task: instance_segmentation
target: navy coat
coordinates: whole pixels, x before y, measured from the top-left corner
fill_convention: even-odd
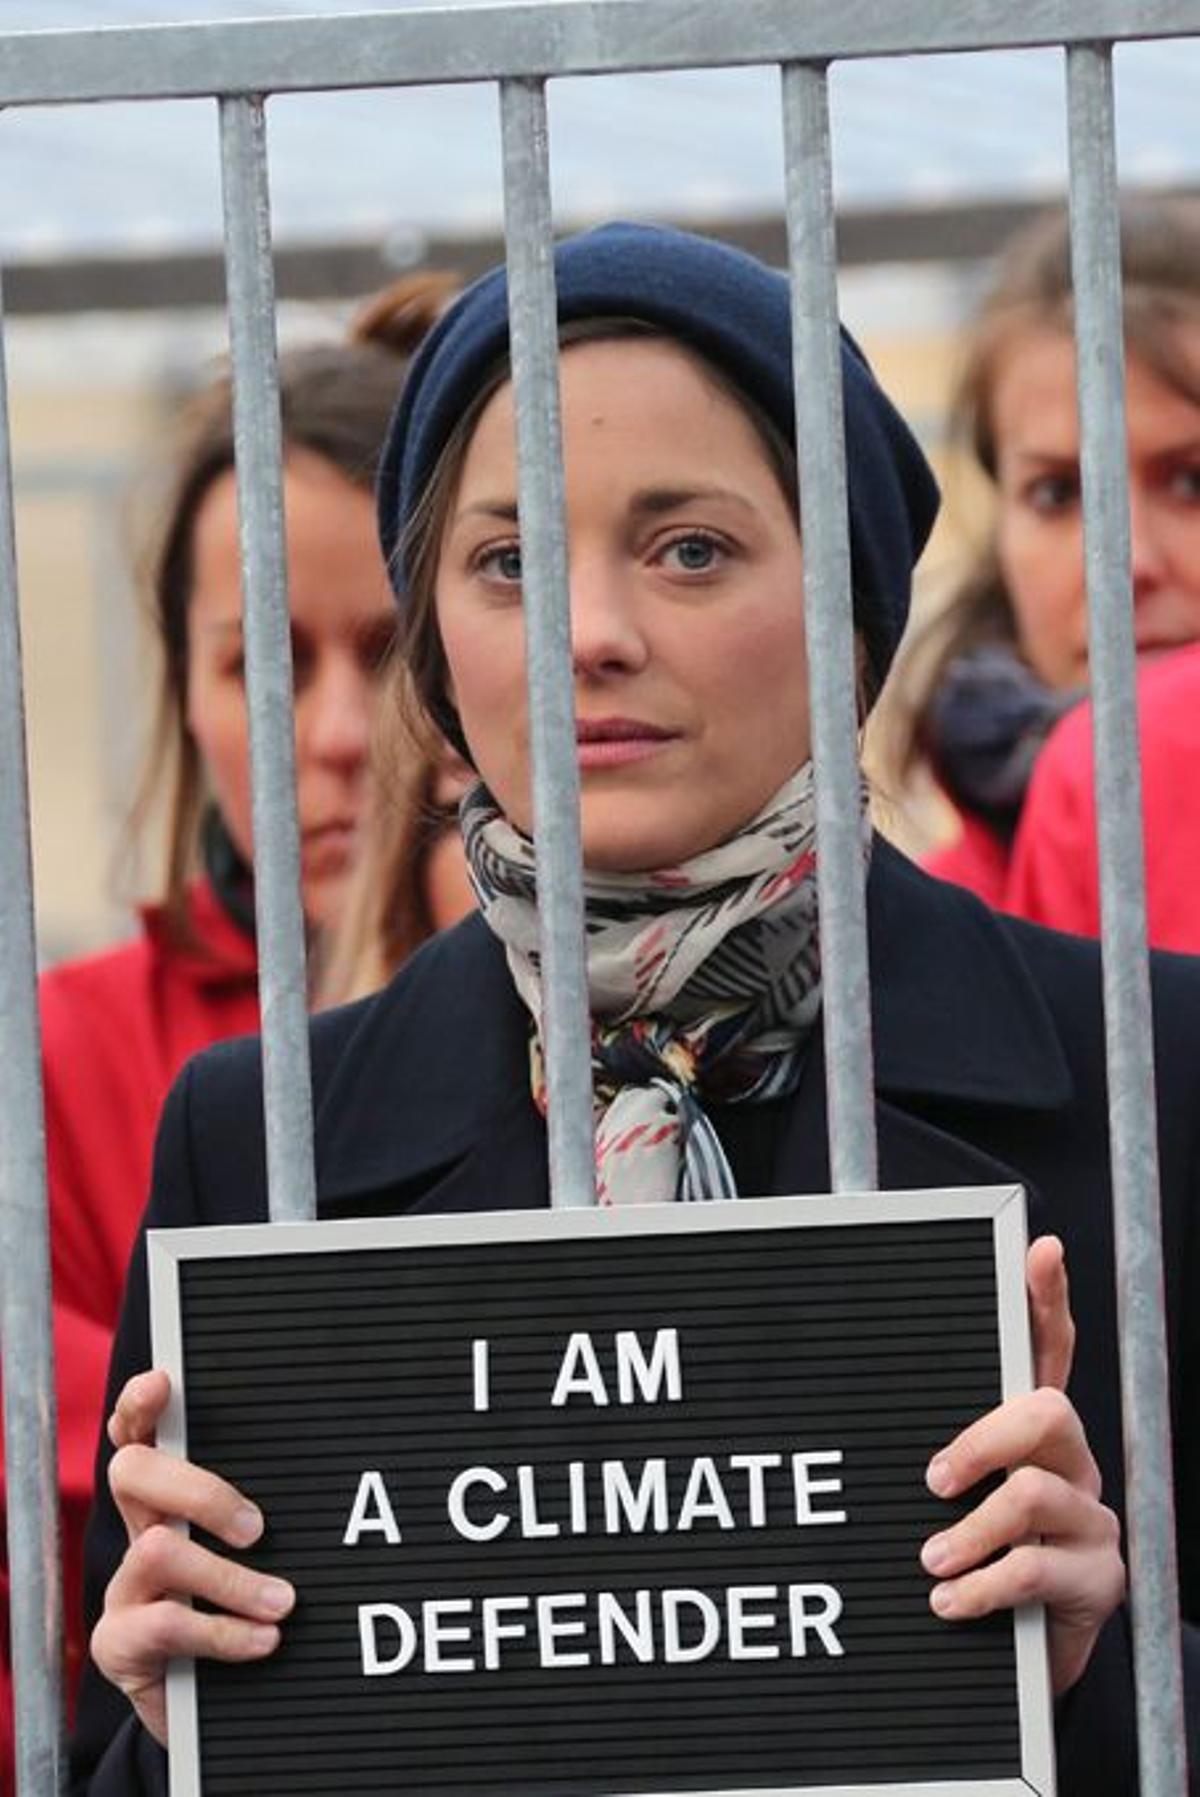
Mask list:
[[[1099,952],[1094,945],[997,917],[964,892],[926,877],[889,846],[877,841],[868,888],[881,1186],[894,1189],[1024,1182],[1032,1235],[1053,1229],[1065,1241],[1079,1344],[1071,1390],[1102,1472],[1106,1499],[1120,1511],[1123,1489]],[[497,942],[477,916],[429,944],[381,995],[315,1019],[312,1038],[319,1202],[322,1217],[545,1206],[548,1201],[545,1129],[528,1096],[527,1021]],[[1154,985],[1168,1319],[1189,1692],[1193,1797],[1200,1791],[1200,1630],[1200,1499],[1200,960],[1155,957]],[[267,1215],[258,1044],[245,1041],[219,1045],[192,1062],[171,1093],[161,1126],[148,1227],[265,1220]],[[1058,1707],[1061,1797],[1128,1797],[1137,1790],[1128,1626],[1123,1611],[1106,1628],[1085,1677]],[[165,1757],[92,1668],[82,1691],[72,1762],[75,1792],[107,1797],[166,1793]],[[815,1042],[781,1140],[772,1185],[777,1194],[828,1190],[823,1053]],[[144,1244],[138,1240],[114,1357],[110,1391],[150,1363]],[[89,1604],[94,1615],[126,1541],[104,1477],[88,1541]]]

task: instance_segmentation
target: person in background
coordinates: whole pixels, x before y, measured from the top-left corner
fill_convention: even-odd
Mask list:
[[[729,247],[677,231],[615,224],[555,248],[597,1194],[601,1204],[704,1203],[829,1189],[817,863],[794,441],[790,303],[787,279]],[[882,1189],[1022,1181],[1029,1193],[1028,1281],[1038,1390],[1011,1399],[939,1447],[925,1474],[933,1491],[969,1507],[920,1548],[933,1613],[952,1624],[1036,1601],[1046,1605],[1062,1797],[1127,1797],[1136,1784],[1132,1682],[1121,1554],[1122,1460],[1099,956],[1094,946],[998,916],[967,893],[928,877],[869,829],[864,781],[860,816],[870,950]],[[420,706],[474,770],[460,818],[480,910],[425,945],[383,992],[313,1020],[319,1210],[380,1216],[549,1205],[541,977],[514,416],[503,269],[468,290],[428,337],[407,380],[380,473],[383,546],[404,617],[403,652]],[[162,1797],[169,1775],[163,1677],[170,1658],[259,1661],[286,1639],[297,1589],[222,1551],[251,1547],[271,1518],[220,1476],[153,1447],[170,1380],[151,1366],[144,1234],[135,1250],[110,1378],[107,1473],[89,1536],[88,1597],[98,1613],[73,1750],[76,1797]],[[850,339],[841,342],[860,709],[869,710],[896,651],[938,495],[924,458]],[[165,1107],[146,1229],[259,1221],[266,1215],[260,1048],[250,1041],[193,1061]],[[1193,1416],[1199,1369],[1183,1296],[1195,1275],[1200,968],[1156,962],[1164,1221],[1176,1424]],[[1189,1676],[1198,1674],[1195,1429],[1180,1429],[1176,1470]],[[207,1543],[184,1537],[179,1522],[203,1526]]]
[[[1141,757],[1148,938],[1154,947],[1200,954],[1200,648],[1199,644],[1141,665],[1138,676],[1138,731]],[[1056,727],[1038,760],[1016,837],[1002,903],[1006,911],[1073,934],[1100,935],[1099,873],[1091,705],[1084,702]]]
[[[976,461],[994,490],[994,519],[984,547],[932,620],[916,633],[897,679],[897,760],[901,779],[926,766],[957,811],[957,836],[925,860],[930,871],[966,886],[993,904],[1002,902],[1011,848],[1034,765],[1050,730],[1087,689],[1088,651],[1069,237],[1065,212],[1046,215],[1012,240],[969,335],[952,418],[952,436]],[[1200,637],[1200,201],[1127,198],[1121,216],[1135,627],[1139,654],[1160,653]]]
[[[40,1001],[60,1415],[60,1454],[68,1687],[73,1687],[84,1652],[80,1620],[83,1523],[91,1500],[94,1438],[126,1264],[149,1184],[153,1138],[165,1094],[186,1058],[212,1042],[258,1029],[248,722],[245,700],[241,583],[230,381],[222,374],[189,399],[177,422],[144,569],[160,656],[157,724],[145,787],[134,808],[130,830],[143,834],[156,801],[166,798],[165,864],[161,885],[133,941],[53,968],[41,977]],[[399,374],[458,285],[452,276],[433,271],[402,278],[367,304],[346,341],[295,348],[280,357],[280,386],[303,905],[315,961],[343,904],[371,798],[369,752],[380,674],[394,636],[394,613],[376,539],[372,489]],[[7,1647],[0,1668],[0,1789],[12,1770]]]

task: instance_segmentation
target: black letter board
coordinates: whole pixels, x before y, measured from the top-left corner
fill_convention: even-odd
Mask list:
[[[1051,1793],[1053,1750],[1041,1611],[952,1626],[933,1617],[918,1550],[957,1510],[930,1495],[923,1476],[933,1449],[1030,1379],[1022,1192],[1002,1189],[157,1232],[150,1239],[156,1361],[173,1376],[161,1445],[224,1473],[263,1507],[268,1531],[246,1561],[294,1580],[299,1596],[276,1657],[254,1666],[175,1665],[169,1680],[172,1797],[419,1793],[424,1797],[637,1797],[676,1793]]]

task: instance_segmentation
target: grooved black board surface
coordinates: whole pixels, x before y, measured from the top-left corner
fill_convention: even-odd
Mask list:
[[[277,1657],[256,1666],[197,1668],[204,1793],[594,1794],[740,1790],[1018,1776],[1020,1751],[1012,1618],[957,1628],[932,1617],[919,1544],[956,1511],[927,1493],[923,1473],[932,1451],[1001,1397],[992,1225],[984,1219],[484,1243],[183,1260],[180,1281],[189,1455],[233,1480],[264,1507],[269,1533],[247,1560],[294,1579],[301,1597]],[[586,1624],[557,1648],[590,1655],[588,1666],[541,1666],[532,1610],[529,1639],[502,1642],[499,1670],[482,1669],[480,1603],[487,1596],[611,1592],[635,1623],[648,1602],[654,1659],[642,1664],[619,1637],[602,1666],[595,1599],[557,1613]],[[423,1601],[465,1598],[474,1608],[443,1618],[470,1636],[445,1639],[443,1654],[473,1657],[477,1671],[425,1671],[420,1655],[393,1676],[363,1676],[357,1606],[394,1603],[420,1623]],[[669,1529],[603,1533],[600,1462],[621,1459],[634,1479],[648,1457],[665,1457]],[[683,1391],[678,1401],[619,1404],[613,1332],[635,1330],[646,1348],[666,1328],[677,1330]],[[696,1588],[718,1605],[718,1648],[694,1664],[663,1663],[660,1592]],[[842,1598],[837,1657],[809,1630],[804,1657],[793,1655],[785,1587],[831,1585]],[[487,1543],[464,1540],[447,1519],[447,1490],[458,1471],[482,1464],[509,1482],[500,1495],[476,1485],[467,1508],[477,1521],[511,1510],[507,1531]],[[569,1336],[588,1330],[612,1403],[549,1403]],[[341,1545],[362,1472],[381,1472],[404,1539]],[[813,1497],[814,1510],[845,1509],[846,1523],[798,1526],[790,1455],[835,1449],[843,1463],[813,1468],[842,1487]],[[713,1456],[736,1527],[702,1516],[686,1534],[673,1527],[696,1456]],[[747,1609],[777,1619],[744,1639],[778,1647],[777,1658],[728,1658],[727,1592],[734,1586],[777,1587]],[[557,1538],[522,1538],[515,1491],[519,1463],[533,1466],[539,1522],[560,1522]],[[763,1526],[750,1526],[750,1475],[729,1468],[730,1454],[775,1454],[783,1464],[763,1469]],[[473,1339],[489,1340],[491,1410],[473,1410]],[[581,1461],[591,1533],[572,1533],[567,1463]],[[682,1639],[697,1639],[696,1609],[683,1606]],[[399,1639],[381,1625],[381,1655]]]

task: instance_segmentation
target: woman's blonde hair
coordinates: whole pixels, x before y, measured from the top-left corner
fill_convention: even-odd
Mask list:
[[[373,757],[375,772],[371,809],[340,917],[322,945],[320,966],[315,983],[315,1005],[318,1009],[359,998],[379,989],[438,926],[431,909],[427,875],[430,850],[445,831],[457,831],[457,806],[440,800],[437,786],[451,756],[446,742],[427,720],[412,696],[408,672],[394,656],[388,679],[391,689],[380,703]]]

